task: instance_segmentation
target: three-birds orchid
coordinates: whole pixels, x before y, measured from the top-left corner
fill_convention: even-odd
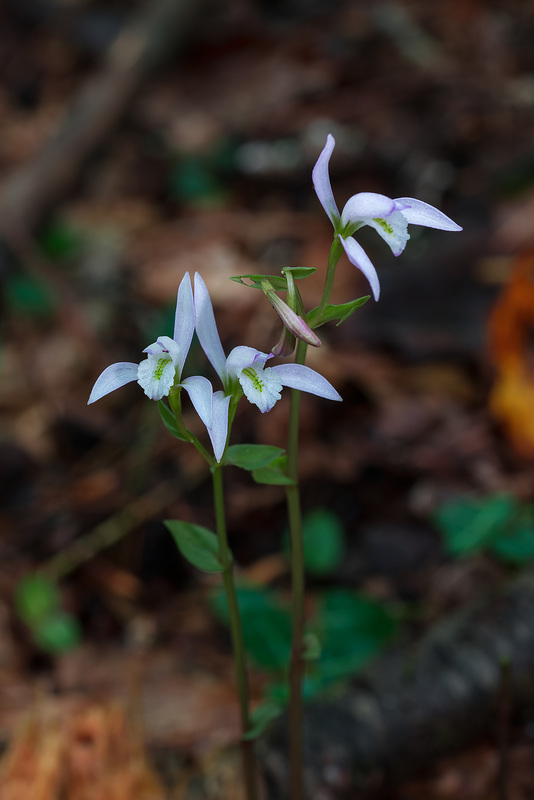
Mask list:
[[[349,199],[340,214],[334,198],[329,175],[329,163],[335,144],[334,137],[329,133],[325,146],[318,159],[312,173],[313,183],[318,198],[334,227],[334,236],[338,237],[350,261],[363,273],[370,283],[375,300],[379,300],[380,284],[376,270],[363,248],[352,236],[360,228],[367,225],[375,229],[390,247],[395,257],[402,253],[410,236],[407,230],[408,224],[415,224],[447,231],[462,231],[461,227],[438,209],[422,201],[407,197],[392,199],[381,194],[366,192],[358,193]]]
[[[138,364],[130,362],[118,362],[106,368],[96,381],[87,403],[92,403],[113,391],[136,380],[150,399],[159,401],[173,390],[185,389],[195,409],[205,426],[211,441],[216,461],[220,462],[224,454],[228,437],[229,409],[232,396],[237,402],[243,394],[263,412],[270,411],[280,397],[283,385],[333,400],[341,400],[340,395],[328,381],[312,369],[298,364],[283,364],[266,368],[265,363],[274,356],[245,346],[237,346],[226,359],[217,329],[211,301],[206,285],[198,272],[194,278],[194,297],[189,274],[185,273],[178,290],[173,337],[161,336],[143,351],[148,356]],[[182,378],[182,372],[190,347],[195,327],[202,348],[221,379],[224,389],[215,392],[208,378],[201,376]]]
[[[226,358],[219,336],[210,297],[206,286],[200,275],[195,273],[196,332],[204,352],[222,381],[226,393],[239,393],[239,387],[250,402],[258,406],[262,413],[270,411],[281,396],[281,391],[284,386],[310,393],[323,398],[340,401],[342,397],[325,378],[311,368],[298,364],[282,364],[268,367],[264,366],[268,360],[274,357],[272,353],[265,353],[246,346],[236,346]]]

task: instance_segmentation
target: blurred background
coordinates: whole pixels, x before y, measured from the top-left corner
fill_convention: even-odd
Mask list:
[[[135,383],[87,407],[95,377],[113,361],[140,361],[142,349],[160,334],[172,334],[175,294],[184,272],[199,270],[208,285],[226,352],[243,343],[268,352],[281,335],[278,317],[260,293],[228,280],[241,273],[278,273],[284,266],[318,266],[301,291],[307,310],[318,302],[333,232],[311,183],[311,171],[329,132],[337,144],[331,161],[332,184],[339,206],[359,190],[416,197],[437,206],[464,228],[463,234],[411,227],[407,250],[397,260],[371,229],[358,237],[379,272],[383,294],[336,328],[333,324],[321,330],[323,345],[309,354],[309,363],[337,387],[345,402],[333,409],[331,403],[306,395],[302,409],[301,468],[304,511],[309,522],[310,609],[337,591],[336,598],[366,597],[388,618],[368,653],[376,655],[393,632],[397,642],[416,640],[440,619],[500,586],[534,557],[534,377],[530,333],[534,322],[534,4],[514,0],[4,0],[0,7],[0,737],[7,743],[35,703],[49,719],[72,713],[79,728],[95,738],[123,728],[85,703],[113,699],[142,706],[148,751],[171,750],[176,797],[224,797],[224,794],[190,794],[189,778],[237,735],[228,634],[210,606],[216,580],[197,573],[181,558],[161,520],[176,517],[211,527],[209,472],[194,449],[170,438],[157,414]],[[242,582],[258,588],[269,628],[273,590],[278,603],[288,598],[284,488],[256,485],[244,471],[226,470],[230,537]],[[285,446],[288,396],[263,417],[254,406],[239,409],[234,440]],[[343,256],[338,266],[333,302],[345,302],[369,292],[365,279]],[[261,697],[270,671],[280,665],[252,643],[254,697]],[[458,764],[442,766],[442,783],[424,786],[425,797],[461,797],[462,783],[445,783]],[[334,678],[346,681],[367,662],[360,653],[343,654]],[[491,744],[473,754],[478,773],[491,781],[496,756]],[[195,344],[187,371],[214,378]],[[202,436],[200,423],[186,407],[189,426]],[[84,773],[73,744],[72,774]],[[518,753],[526,747],[523,727],[517,734]],[[485,780],[472,797],[488,796]]]

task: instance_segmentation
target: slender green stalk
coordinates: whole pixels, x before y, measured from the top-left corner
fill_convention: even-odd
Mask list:
[[[292,390],[290,404],[287,467],[287,474],[294,482],[286,488],[291,550],[292,605],[292,644],[289,674],[289,720],[290,794],[291,800],[304,800],[303,770],[302,723],[303,711],[302,688],[305,666],[303,655],[304,646],[305,608],[305,576],[300,495],[298,481],[298,447],[301,391]],[[295,363],[303,364],[306,358],[307,346],[304,342],[298,342]]]
[[[226,523],[222,474],[222,468],[219,464],[211,468],[217,534],[219,546],[219,559],[223,567],[222,575],[228,609],[229,623],[234,656],[235,669],[240,711],[242,735],[246,734],[250,727],[249,695],[248,680],[242,628],[233,573],[232,555],[228,545]],[[244,781],[247,800],[256,800],[257,795],[256,768],[252,741],[241,739]]]
[[[328,260],[327,271],[323,293],[323,295],[318,308],[319,320],[318,324],[321,324],[320,320],[326,306],[330,300],[337,264],[343,251],[343,248],[339,240],[336,236],[332,244]]]
[[[291,547],[292,615],[292,645],[289,672],[289,746],[290,768],[290,800],[304,800],[304,774],[302,733],[303,723],[303,710],[302,687],[305,671],[304,646],[305,622],[305,569],[300,494],[298,480],[298,453],[301,391],[292,389],[289,419],[287,458],[287,473],[294,483],[286,487],[286,496]],[[333,242],[330,253],[322,298],[318,308],[317,326],[321,324],[321,318],[331,296],[337,263],[344,249],[336,236]],[[294,363],[304,364],[306,359],[307,345],[299,340]]]

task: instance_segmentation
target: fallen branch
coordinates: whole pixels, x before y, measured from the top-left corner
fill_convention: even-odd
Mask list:
[[[489,732],[499,742],[499,707],[502,690],[502,665],[508,663],[510,707],[515,709],[534,701],[534,572],[524,575],[495,596],[467,612],[445,621],[432,630],[424,640],[411,649],[388,655],[375,664],[370,675],[336,698],[311,704],[306,714],[306,774],[309,800],[339,800],[414,773],[434,760]],[[287,745],[285,724],[274,728],[262,751],[262,759],[273,797],[281,797],[287,782]]]
[[[84,87],[70,109],[62,126],[35,159],[14,174],[6,183],[0,197],[0,233],[8,243],[25,238],[42,218],[72,186],[86,160],[115,127],[147,74],[171,52],[175,53],[183,46],[190,32],[194,15],[198,18],[203,4],[197,0],[149,0],[146,10],[138,16],[127,26],[110,48],[101,72]]]

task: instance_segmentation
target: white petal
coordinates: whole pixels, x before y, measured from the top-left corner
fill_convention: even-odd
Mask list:
[[[177,302],[175,316],[174,335],[174,339],[178,347],[179,359],[176,363],[180,376],[190,347],[195,327],[195,310],[191,283],[189,273],[186,272],[180,284],[177,295]]]
[[[149,355],[147,359],[143,361],[139,364],[137,378],[139,384],[150,399],[158,401],[168,394],[174,383],[176,372],[175,366],[169,353],[160,355]]]
[[[386,241],[395,256],[399,255],[403,252],[410,237],[407,230],[408,223],[403,213],[399,211],[393,211],[389,216],[382,218],[378,217],[366,220],[365,223],[376,230],[379,235]]]
[[[233,378],[237,377],[242,369],[250,366],[257,365],[261,367],[268,359],[272,357],[272,354],[266,354],[251,347],[245,346],[237,346],[231,352],[226,362],[226,370],[229,377]]]
[[[317,196],[320,202],[335,228],[340,217],[338,208],[333,195],[329,175],[329,161],[335,145],[335,139],[330,133],[327,138],[326,144],[319,157],[312,171],[312,179]]]
[[[357,267],[365,276],[369,281],[373,294],[375,300],[378,301],[380,294],[380,286],[378,276],[375,268],[360,244],[352,237],[344,239],[340,236],[340,240],[351,263]]]
[[[262,413],[268,412],[281,397],[282,384],[281,380],[276,371],[272,368],[263,369],[260,365],[245,367],[238,375],[239,381],[245,395],[250,402],[258,406]]]
[[[192,403],[199,416],[206,428],[210,428],[212,424],[212,407],[213,389],[209,380],[201,376],[193,376],[184,380],[181,384],[188,393]]]
[[[181,365],[185,359],[182,355],[179,344],[168,336],[159,336],[157,342],[162,348],[162,352],[165,352],[169,354],[175,366],[181,371],[180,363]]]
[[[228,412],[230,400],[230,396],[225,397],[223,391],[218,391],[213,394],[213,418],[211,428],[207,428],[217,462],[220,462],[225,450],[228,433]]]
[[[449,231],[462,231],[462,227],[458,225],[451,219],[443,213],[434,207],[422,201],[412,198],[396,198],[395,203],[397,208],[406,219],[408,223]]]
[[[314,394],[318,396],[332,400],[341,401],[342,398],[332,385],[322,376],[311,368],[298,364],[281,364],[268,369],[270,371],[275,371],[280,379],[283,386]]]
[[[395,204],[393,200],[383,195],[374,193],[362,192],[351,197],[344,206],[341,217],[343,227],[350,223],[363,222],[367,222],[368,218],[379,217],[386,217],[394,210]]]
[[[226,359],[217,328],[210,297],[206,286],[198,271],[194,278],[195,294],[194,298],[196,323],[196,331],[201,345],[207,357],[225,385],[226,378]]]
[[[88,402],[90,404],[98,400],[109,393],[133,381],[137,380],[138,369],[138,365],[130,362],[120,362],[109,366],[104,370],[96,381],[91,392]]]

